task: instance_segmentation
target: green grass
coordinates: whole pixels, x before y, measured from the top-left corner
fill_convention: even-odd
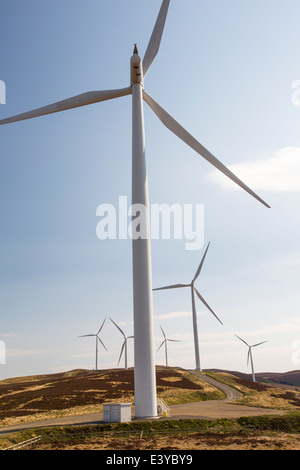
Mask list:
[[[242,417],[237,419],[238,423],[242,428],[246,426],[252,426],[255,430],[269,431],[273,431],[286,433],[299,434],[300,432],[300,412],[294,412],[284,416],[266,416],[264,415],[260,416],[256,416]]]
[[[203,433],[208,432],[250,434],[255,433],[272,432],[294,434],[300,434],[300,413],[293,413],[283,416],[254,416],[231,419],[204,420],[200,419],[174,420],[135,421],[127,423],[113,423],[97,425],[56,427],[52,428],[44,428],[20,431],[11,435],[0,437],[0,450],[9,446],[40,435],[43,442],[65,442],[83,441],[86,439],[98,438],[102,436],[124,437],[135,434],[146,433],[151,433],[151,436],[169,433],[173,433],[186,435],[188,433]]]

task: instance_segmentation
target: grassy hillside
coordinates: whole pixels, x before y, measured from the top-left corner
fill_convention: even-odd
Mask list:
[[[269,383],[274,385],[278,384],[283,385],[294,386],[295,388],[299,387],[300,392],[300,370],[295,370],[282,373],[268,372],[260,373],[256,373],[256,380],[259,382]],[[211,371],[218,372],[226,372],[230,374],[246,380],[252,380],[252,374],[240,373],[242,372],[228,370],[226,371],[218,369],[214,369]]]
[[[300,450],[300,392],[259,383],[222,371],[205,371],[209,375],[241,392],[241,399],[237,403],[268,408],[281,408],[292,412],[283,416],[256,416],[233,419],[168,419],[82,426],[66,426],[25,430],[0,437],[0,449],[36,436],[41,436],[32,449],[51,450],[61,449],[88,450],[120,449],[131,450],[150,449],[247,450],[257,449],[262,450]],[[133,370],[114,369],[98,371],[77,370],[56,374],[16,378],[0,381],[0,426],[62,416],[101,411],[103,403],[113,401],[134,403],[134,393]],[[197,401],[220,399],[224,398],[223,393],[187,371],[160,367],[157,371],[157,392],[169,405]]]
[[[0,426],[10,425],[35,421],[43,419],[102,411],[104,402],[125,402],[134,404],[134,376],[133,369],[113,369],[99,371],[77,370],[55,374],[16,378],[0,381]],[[182,404],[184,403],[223,399],[223,392],[192,374],[179,368],[175,369],[161,367],[157,369],[157,393],[159,398],[163,398],[168,405]],[[284,389],[250,381],[225,372],[205,371],[210,375],[240,391],[242,396],[238,403],[250,406],[291,410],[300,410],[300,392],[293,390]]]
[[[206,371],[206,374],[238,390],[242,395],[237,404],[266,408],[273,408],[289,410],[300,410],[300,392],[292,388],[290,389],[275,387],[270,384],[267,384],[250,380],[233,375],[227,372]]]
[[[0,381],[0,426],[54,417],[79,414],[101,411],[103,403],[112,402],[123,402],[134,403],[134,378],[133,369],[126,370],[120,369],[94,371],[78,370],[57,374],[15,378]],[[158,397],[162,398],[170,405],[174,404],[219,399],[224,398],[223,392],[202,381],[197,377],[182,370],[161,368],[157,372],[157,391]]]

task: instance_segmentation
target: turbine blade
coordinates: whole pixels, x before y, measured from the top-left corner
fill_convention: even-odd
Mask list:
[[[168,339],[166,340],[168,341],[177,342],[182,342],[180,340]]]
[[[162,332],[165,339],[166,339],[166,336],[161,326],[160,327],[160,328]]]
[[[122,329],[110,318],[110,319],[119,330],[124,337],[125,339],[126,337]]]
[[[107,351],[108,351],[106,347],[102,341],[97,334],[97,337],[99,341],[105,349]]]
[[[106,320],[106,318],[105,318],[102,324],[97,333],[98,335],[100,333],[104,324]]]
[[[145,77],[150,67],[158,52],[160,45],[163,33],[164,27],[169,6],[171,0],[163,0],[156,22],[146,51],[144,56],[143,63],[143,72]]]
[[[264,343],[269,342],[267,341],[269,340],[265,341],[252,345],[252,347],[255,347]]]
[[[86,335],[81,335],[78,337],[86,337],[97,336],[94,334],[90,334]]]
[[[249,347],[249,344],[244,340],[242,338],[235,334],[236,337],[238,338],[245,344]]]
[[[100,91],[94,91],[81,94],[46,106],[0,120],[0,125],[5,124],[11,123],[19,121],[33,118],[58,112],[70,109],[95,103],[107,100],[112,99],[131,94],[131,87],[121,89]]]
[[[157,350],[157,353],[159,351],[162,346],[166,341],[165,339],[161,344]]]
[[[122,346],[118,362],[117,366],[118,365],[119,365],[123,352],[125,345],[125,340],[122,345]]]
[[[188,145],[211,164],[239,186],[264,205],[269,208],[271,207],[264,201],[246,185],[236,176],[212,154],[190,134],[170,115],[148,94],[143,89],[143,98],[153,111],[168,129],[170,130]]]
[[[205,252],[198,268],[193,280],[195,282],[198,277],[200,273],[206,256],[210,243],[211,242],[209,242]]]
[[[200,294],[196,288],[194,286],[194,289],[198,297],[202,302],[210,311],[221,324],[223,325],[222,321],[221,321],[211,308]]]
[[[172,285],[159,288],[154,288],[153,291],[160,290],[168,289],[179,288],[186,287],[190,287],[190,284],[174,284],[176,285]]]

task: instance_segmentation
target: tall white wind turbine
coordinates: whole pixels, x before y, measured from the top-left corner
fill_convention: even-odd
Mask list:
[[[164,343],[165,345],[165,355],[166,365],[168,368],[168,358],[167,347],[167,343],[168,341],[175,342],[181,342],[178,340],[170,339],[166,337],[165,333],[161,326],[160,327],[163,334],[164,338],[163,342],[162,342],[157,350],[157,353],[163,345]]]
[[[126,336],[123,330],[110,318],[110,319],[121,333],[123,335],[124,339],[124,341],[122,345],[120,354],[118,364],[119,365],[124,349],[125,349],[125,368],[127,371],[128,367],[128,355],[127,344],[127,340],[131,338],[134,338],[134,336]]]
[[[194,284],[198,277],[202,269],[204,262],[210,243],[208,243],[207,247],[192,281],[188,284],[176,284],[158,288],[153,289],[154,291],[178,288],[190,287],[191,289],[192,310],[193,326],[194,342],[195,356],[196,370],[201,370],[200,363],[199,343],[198,336],[197,315],[195,303],[195,293],[201,301],[209,310],[216,318],[222,325],[222,322],[207,303],[196,288]]]
[[[98,340],[101,344],[105,349],[107,352],[107,348],[106,347],[100,338],[99,335],[105,322],[106,318],[105,318],[97,333],[93,334],[81,335],[78,337],[95,337],[96,345],[96,353],[95,366],[95,370],[98,370]]]
[[[135,346],[134,354],[135,390],[135,417],[152,417],[157,416],[156,381],[155,372],[152,304],[152,285],[148,189],[145,154],[145,142],[143,100],[147,103],[162,122],[175,134],[200,155],[251,195],[267,207],[271,207],[240,180],[190,134],[155,101],[144,89],[144,79],[159,50],[170,0],[163,0],[143,61],[140,56],[136,45],[130,62],[131,82],[129,86],[121,89],[87,92],[43,107],[1,120],[0,125],[32,118],[62,111],[128,95],[132,95],[132,204],[138,204],[144,206],[146,215],[141,223],[141,229],[142,237],[133,237],[132,246],[134,326]],[[167,79],[164,73],[162,80]]]
[[[247,342],[237,335],[234,335],[238,338],[248,347],[247,364],[248,367],[249,361],[250,358],[252,372],[252,376],[253,382],[256,382],[255,374],[254,369],[252,353],[252,348],[267,342],[268,341],[264,341],[253,345],[249,345]]]

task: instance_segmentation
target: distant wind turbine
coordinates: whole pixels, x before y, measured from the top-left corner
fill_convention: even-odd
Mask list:
[[[195,358],[196,366],[196,370],[201,370],[200,365],[199,342],[198,337],[197,316],[195,304],[195,293],[201,301],[209,310],[216,318],[222,325],[222,322],[207,303],[196,288],[194,284],[198,277],[200,273],[203,266],[204,262],[210,243],[208,245],[203,256],[195,275],[190,284],[178,284],[157,288],[153,289],[154,291],[161,290],[178,288],[189,287],[191,288],[192,308],[193,327],[194,339]]]
[[[164,337],[164,339],[163,341],[157,350],[157,353],[163,345],[164,343],[165,345],[165,353],[166,365],[168,368],[168,358],[167,347],[167,343],[168,341],[177,342],[181,342],[178,340],[170,339],[166,337],[165,333],[162,328],[160,325],[160,327]]]
[[[98,370],[98,340],[105,349],[107,352],[107,349],[103,342],[102,341],[99,336],[99,334],[101,331],[103,326],[106,319],[107,318],[105,318],[102,324],[97,333],[94,334],[82,335],[78,337],[91,337],[91,336],[95,337],[96,341],[96,353],[95,366],[95,370]]]
[[[146,165],[143,99],[165,126],[207,161],[265,206],[271,207],[256,194],[238,178],[208,150],[189,133],[144,90],[144,80],[159,50],[169,7],[171,0],[163,0],[152,34],[143,59],[141,58],[135,45],[130,64],[131,78],[129,86],[121,89],[88,92],[45,106],[20,114],[0,120],[0,125],[37,117],[129,95],[132,95],[132,207],[145,207],[141,230],[142,236],[132,237],[133,294],[135,348],[134,355],[135,417],[151,417],[157,416],[157,405],[153,324],[152,297],[151,246],[149,211],[148,185]],[[160,75],[161,81],[169,81],[169,76],[168,72],[161,71]],[[178,62],[180,67],[187,67],[182,63]],[[188,74],[191,74],[190,64]],[[192,90],[194,85],[190,81]],[[133,219],[139,216],[134,214]]]
[[[125,349],[125,367],[126,371],[128,369],[127,350],[127,340],[131,338],[134,338],[134,336],[126,336],[123,330],[110,318],[110,319],[118,329],[120,331],[124,338],[124,342],[123,342],[119,358],[118,365],[119,365],[124,349]]]
[[[250,359],[252,371],[252,374],[253,382],[256,382],[254,370],[252,352],[252,348],[267,342],[268,341],[264,341],[250,346],[247,342],[237,335],[234,335],[239,339],[248,347],[247,363],[247,367],[249,363],[249,359]]]

